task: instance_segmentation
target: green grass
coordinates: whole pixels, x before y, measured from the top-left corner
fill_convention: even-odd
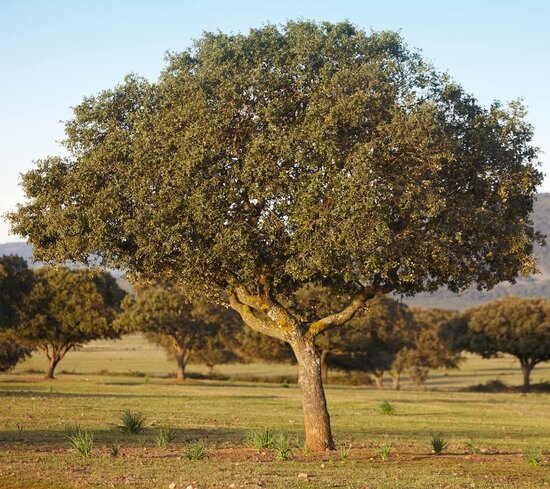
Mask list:
[[[373,388],[328,385],[327,396],[334,433],[340,446],[352,446],[344,458],[339,452],[321,454],[293,449],[290,460],[277,460],[275,451],[270,449],[258,453],[244,441],[248,432],[268,426],[275,433],[287,433],[290,439],[303,439],[300,393],[296,385],[212,381],[190,381],[184,384],[156,376],[158,357],[149,350],[136,348],[121,371],[140,370],[151,374],[149,383],[144,377],[99,375],[60,375],[57,381],[44,381],[41,374],[0,374],[0,486],[12,489],[127,488],[149,489],[167,487],[173,483],[178,487],[219,488],[235,487],[298,488],[322,488],[326,487],[408,489],[425,488],[538,489],[550,486],[548,451],[550,447],[550,394],[458,392],[457,387],[484,382],[488,378],[505,377],[510,360],[468,360],[460,372],[436,377],[426,390],[377,390]],[[69,422],[94,432],[94,445],[89,457],[81,458],[68,447],[64,429]],[[117,428],[119,414],[125,410],[140,411],[147,419],[147,438],[142,445],[138,437],[123,433]],[[74,369],[84,373],[98,371],[108,354],[106,350],[71,352]],[[442,431],[451,442],[441,455],[434,457],[428,450],[430,435]],[[172,426],[179,434],[165,449],[155,446],[154,434],[163,426]],[[185,453],[196,439],[208,447],[208,456],[200,461],[186,459]],[[533,446],[545,449],[539,466],[528,464],[524,456]],[[377,408],[384,399],[398,406],[398,416],[387,416],[379,413]],[[254,365],[234,365],[235,371],[269,372],[270,366]],[[391,441],[391,455],[387,461],[381,461],[380,446]],[[468,444],[472,440],[483,440],[480,453],[469,453]],[[542,376],[534,381],[549,380],[548,369],[544,364],[539,370]],[[515,380],[506,378],[506,384],[520,384],[519,374]],[[307,482],[298,478],[298,474],[308,474]],[[118,448],[117,457],[110,454],[113,446]],[[151,364],[145,365],[150,352]]]

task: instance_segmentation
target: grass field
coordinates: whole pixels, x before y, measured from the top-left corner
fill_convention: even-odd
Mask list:
[[[162,352],[136,336],[117,342],[94,343],[78,352],[71,352],[59,366],[59,379],[45,382],[39,374],[27,372],[44,367],[44,360],[37,356],[21,364],[15,372],[0,376],[0,489],[37,488],[237,488],[538,488],[550,487],[550,394],[485,393],[461,392],[462,387],[498,378],[511,385],[520,383],[520,372],[512,359],[481,360],[470,357],[459,371],[434,373],[424,390],[413,390],[406,382],[402,391],[330,384],[326,389],[338,451],[313,455],[302,450],[302,418],[299,390],[295,384],[275,384],[234,381],[191,380],[181,385],[163,376],[173,368]],[[259,453],[245,444],[247,430],[265,427],[290,435],[294,447],[289,461],[278,461],[272,448]],[[90,458],[81,458],[69,446],[63,427],[74,421],[95,432],[94,446]],[[252,364],[221,366],[219,373],[234,376],[295,376],[295,367]],[[136,435],[124,434],[117,427],[121,411],[127,409],[142,411],[147,418],[145,432]],[[154,436],[164,424],[177,428],[176,439],[166,448],[157,448]],[[442,432],[450,444],[441,456],[430,453],[430,435]],[[186,460],[186,449],[196,439],[204,442],[207,451],[204,460]],[[524,459],[524,451],[533,448],[545,449],[541,465],[532,467]],[[550,367],[547,363],[534,369],[533,382],[550,381]],[[395,408],[395,415],[382,415],[377,408],[382,399],[390,401]],[[392,447],[389,461],[381,462],[378,447],[389,443]],[[120,447],[117,458],[110,455],[113,444]],[[191,371],[200,372],[202,367],[191,365]]]

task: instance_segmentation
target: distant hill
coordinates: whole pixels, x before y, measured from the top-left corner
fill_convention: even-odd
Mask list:
[[[502,283],[490,291],[481,292],[471,288],[458,295],[444,289],[432,294],[420,294],[412,298],[403,298],[407,304],[423,307],[434,307],[454,309],[459,310],[502,297],[510,295],[525,297],[550,297],[550,246],[541,247],[537,245],[534,250],[538,260],[538,266],[541,273],[526,279],[519,280],[517,284]],[[535,229],[548,236],[550,245],[550,193],[542,193],[537,196],[532,217],[535,225]],[[32,263],[30,260],[32,256],[32,246],[23,242],[15,242],[11,243],[0,244],[0,255],[9,254],[16,254],[26,259],[31,267],[40,266],[40,263]],[[123,289],[130,290],[130,285],[121,277],[122,273],[116,270],[111,272],[117,279]]]

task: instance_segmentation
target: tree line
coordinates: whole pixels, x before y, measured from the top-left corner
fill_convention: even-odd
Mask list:
[[[175,286],[138,286],[133,294],[126,294],[108,272],[47,266],[30,271],[22,257],[4,256],[0,258],[0,370],[7,371],[35,350],[43,351],[48,360],[46,377],[52,379],[57,365],[69,351],[95,339],[115,339],[126,333],[141,332],[152,342],[161,346],[176,363],[176,378],[184,381],[189,360],[207,365],[211,373],[218,364],[258,360],[270,362],[292,362],[296,359],[287,344],[277,339],[261,335],[244,326],[241,317],[232,310],[215,304],[194,300],[193,294]],[[415,385],[422,385],[432,369],[458,368],[464,352],[474,352],[486,358],[508,353],[519,359],[523,374],[525,391],[529,391],[531,370],[539,363],[550,359],[550,300],[508,297],[459,313],[451,310],[412,308],[390,297],[382,297],[370,302],[341,329],[326,331],[315,340],[320,356],[323,381],[327,383],[330,369],[348,372],[361,372],[373,377],[376,387],[382,387],[384,375],[389,373],[394,388],[399,390],[404,372]],[[327,313],[340,307],[328,288],[309,286],[300,290],[296,301],[311,314]]]

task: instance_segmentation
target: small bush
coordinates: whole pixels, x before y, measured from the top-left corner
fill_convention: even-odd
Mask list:
[[[378,406],[380,413],[388,415],[394,415],[395,413],[395,409],[392,404],[388,401],[387,400],[383,400]]]
[[[246,437],[247,443],[258,451],[259,453],[262,449],[269,448],[273,445],[274,439],[274,435],[272,431],[268,428],[261,429],[257,429],[248,431]]]
[[[391,443],[384,443],[379,446],[379,455],[382,461],[387,461],[389,458],[391,453],[392,447]]]
[[[525,451],[524,456],[525,459],[530,465],[537,466],[542,462],[543,451],[539,448],[530,448]]]
[[[92,432],[85,429],[80,428],[72,432],[68,437],[71,444],[76,450],[78,454],[82,457],[88,457],[90,454],[93,447],[93,443],[94,439]]]
[[[206,445],[200,440],[198,440],[188,444],[185,448],[183,453],[185,458],[189,460],[202,460],[206,455]]]
[[[176,435],[176,430],[170,426],[160,427],[155,437],[156,443],[159,448],[165,448],[175,439]]]
[[[142,413],[127,410],[122,412],[120,420],[121,420],[121,425],[118,425],[121,431],[132,434],[137,434],[141,432],[144,428],[146,417]]]
[[[440,433],[436,435],[432,435],[431,438],[430,443],[432,448],[432,452],[436,454],[440,454],[447,448],[448,444],[448,440],[445,438],[443,434]]]
[[[276,458],[283,461],[289,459],[291,451],[291,445],[289,437],[283,433],[279,433],[274,437],[273,442],[273,447],[275,451]]]

